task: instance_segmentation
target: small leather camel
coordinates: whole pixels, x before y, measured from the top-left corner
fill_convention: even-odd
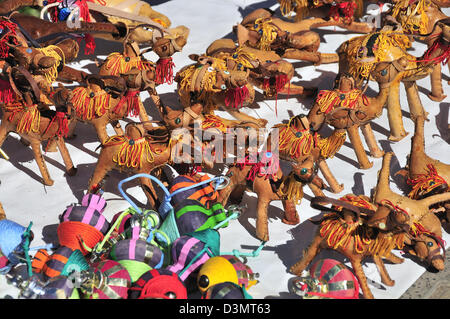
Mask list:
[[[244,17],[240,24],[234,27],[234,31],[237,36],[239,46],[245,45],[267,51],[275,51],[282,59],[292,59],[306,61],[313,63],[317,65],[338,62],[338,56],[334,53],[322,53],[318,52],[320,44],[320,36],[315,32],[309,30],[314,25],[313,21],[306,20],[298,23],[287,22],[273,16],[273,12],[267,9],[257,9]]]
[[[299,95],[302,96],[310,96],[316,93],[317,88],[305,88],[302,86],[291,83],[291,80],[295,72],[293,64],[283,59],[273,51],[266,51],[244,45],[239,46],[231,39],[219,39],[210,44],[206,50],[206,55],[216,58],[220,58],[226,61],[229,70],[243,70],[250,69],[249,82],[263,91],[266,98],[272,97],[276,97],[280,94],[291,96]]]
[[[1,104],[3,114],[0,126],[0,148],[9,133],[14,132],[18,134],[23,139],[30,143],[44,183],[46,185],[51,186],[54,182],[50,177],[48,170],[41,152],[41,142],[55,139],[65,165],[67,174],[70,176],[76,175],[76,169],[73,164],[69,153],[64,142],[64,137],[67,133],[69,120],[66,111],[65,103],[68,102],[66,89],[60,88],[55,91],[54,95],[59,96],[65,96],[66,100],[58,102],[57,106],[57,111],[50,110],[46,104],[42,105],[41,98],[41,93],[38,85],[31,74],[27,70],[22,67],[14,67],[10,70],[11,78],[15,80],[12,84],[16,91],[17,100],[7,104]]]
[[[197,63],[183,67],[176,75],[175,80],[177,83],[177,90],[180,101],[184,108],[191,107],[196,104],[201,104],[203,108],[203,113],[210,114],[216,109],[221,108],[225,110],[235,118],[242,121],[252,121],[264,128],[268,120],[262,119],[257,119],[245,113],[238,111],[242,106],[246,106],[253,103],[255,94],[254,87],[248,81],[250,71],[232,71],[228,70],[225,61],[211,57],[192,54],[189,57]]]
[[[73,137],[75,126],[77,121],[92,124],[95,128],[99,140],[102,144],[109,138],[106,129],[107,125],[111,123],[117,135],[123,135],[123,131],[119,121],[130,116],[138,116],[143,120],[147,120],[148,116],[140,98],[140,92],[148,89],[154,86],[154,74],[153,70],[141,70],[133,69],[128,72],[119,76],[104,76],[90,75],[85,79],[86,85],[73,89],[71,100],[72,114],[77,119],[70,124],[69,137]]]
[[[395,264],[401,263],[405,260],[394,255],[391,250],[404,247],[404,239],[409,229],[409,216],[387,204],[377,206],[373,212],[373,207],[365,208],[355,203],[350,203],[343,200],[337,200],[321,197],[315,197],[311,202],[312,207],[325,202],[331,202],[336,206],[329,209],[330,213],[324,215],[320,220],[311,222],[319,226],[310,245],[303,254],[302,258],[292,266],[289,271],[294,274],[300,276],[319,252],[324,249],[332,249],[344,255],[350,262],[360,285],[364,298],[373,300],[373,295],[367,283],[367,279],[361,264],[365,258],[372,257],[378,269],[383,283],[392,287],[396,282],[391,279],[384,265],[383,258]],[[389,217],[390,223],[381,229],[370,220],[379,214]],[[365,212],[370,217],[364,217]],[[340,211],[335,208],[341,207]]]
[[[305,122],[306,118],[297,116],[292,119],[289,126],[278,125],[274,127],[281,131],[278,135],[269,135],[264,149],[261,153],[263,157],[258,160],[249,154],[243,163],[238,162],[229,168],[227,175],[230,179],[229,185],[224,189],[219,191],[219,200],[225,207],[230,199],[241,201],[244,192],[248,190],[257,194],[258,200],[257,204],[256,237],[261,240],[265,241],[269,240],[268,219],[268,208],[271,201],[282,200],[285,214],[281,222],[292,225],[298,224],[300,220],[295,206],[303,198],[303,186],[307,184],[317,196],[323,196],[324,183],[317,175],[316,161],[319,155],[319,149],[314,146],[313,137],[309,132],[309,123]],[[300,138],[285,138],[292,130],[296,131]],[[289,147],[284,148],[284,140],[295,140],[292,144],[288,142]],[[279,140],[273,143],[272,139],[278,136]],[[276,145],[278,141],[280,145],[279,149],[275,149]],[[281,168],[285,164],[286,168]]]

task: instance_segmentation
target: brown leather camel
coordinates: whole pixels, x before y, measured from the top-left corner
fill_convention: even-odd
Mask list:
[[[279,0],[281,13],[284,17],[291,18],[295,12],[294,19],[298,24],[308,20],[314,20],[314,28],[325,26],[337,26],[347,30],[359,33],[368,33],[373,31],[374,27],[366,22],[356,21],[363,16],[364,4],[364,0],[339,0],[335,1],[327,0],[316,0],[312,2],[305,0]]]
[[[309,132],[309,124],[304,116],[296,116],[291,119],[289,125],[278,125],[274,127],[279,135],[272,132],[267,139],[264,150],[260,154],[260,158],[252,158],[252,153],[248,154],[244,162],[238,162],[229,168],[227,175],[230,179],[229,185],[219,192],[219,200],[225,207],[230,199],[241,202],[243,194],[246,190],[256,193],[258,200],[257,204],[256,237],[261,240],[265,241],[269,240],[268,219],[268,210],[270,202],[277,200],[282,200],[285,214],[282,222],[291,225],[299,224],[300,220],[295,206],[303,198],[303,186],[308,185],[316,196],[323,196],[322,190],[325,186],[321,179],[317,176],[316,162],[319,155],[319,149],[314,146],[313,136]]]
[[[138,116],[142,120],[147,120],[148,117],[140,97],[140,92],[148,89],[154,86],[154,79],[155,75],[153,70],[143,70],[133,69],[120,76],[105,76],[89,75],[86,79],[86,85],[73,89],[71,100],[71,106],[73,110],[73,115],[77,121],[73,121],[70,127],[69,133],[69,137],[73,137],[76,123],[78,121],[91,124],[95,127],[99,141],[103,143],[109,138],[106,129],[107,125],[111,123],[117,135],[123,135],[123,131],[119,121],[129,116]]]
[[[13,102],[6,104],[1,104],[3,114],[0,126],[0,148],[9,133],[14,132],[30,144],[40,171],[44,184],[49,186],[53,185],[54,181],[50,177],[48,170],[41,152],[41,142],[55,139],[65,165],[68,176],[72,176],[76,174],[76,169],[73,164],[69,153],[64,142],[64,137],[67,133],[69,120],[67,117],[65,104],[68,102],[68,95],[65,88],[59,88],[54,93],[56,102],[56,97],[66,97],[56,104],[57,111],[50,110],[46,104],[41,102],[41,93],[37,84],[31,74],[21,67],[14,67],[9,71],[14,82],[10,83],[15,87],[17,99]],[[24,82],[29,84],[23,86]],[[41,79],[41,83],[46,81]]]
[[[340,210],[332,207],[330,213],[326,214],[319,220],[312,223],[319,225],[310,245],[303,254],[302,258],[292,266],[289,271],[294,274],[300,276],[319,252],[324,249],[332,249],[344,255],[350,262],[360,285],[364,298],[372,299],[373,295],[367,283],[367,279],[361,264],[364,259],[368,257],[373,258],[381,277],[382,283],[392,287],[396,282],[391,279],[384,265],[383,258],[395,264],[403,263],[403,259],[396,256],[392,253],[392,249],[404,247],[404,239],[409,230],[409,216],[388,204],[383,204],[373,209],[373,204],[366,208],[362,205],[344,200],[335,200],[322,197],[315,197],[311,202],[311,206],[326,202],[331,202],[336,206],[341,206]],[[380,224],[374,223],[373,217],[379,215],[388,216],[390,223],[380,228]],[[362,216],[365,212],[369,212],[367,217]]]
[[[143,173],[150,174],[156,169],[164,165],[178,161],[184,163],[192,163],[192,148],[189,153],[183,153],[183,134],[177,135],[170,131],[164,126],[155,127],[148,123],[135,123],[133,122],[126,125],[124,135],[115,135],[111,137],[100,146],[101,150],[92,176],[89,181],[88,190],[91,192],[96,192],[102,187],[106,174],[112,170],[116,170],[130,174],[136,174]],[[155,207],[158,200],[155,192],[150,180],[146,178],[140,178],[139,180],[147,197],[150,206]],[[207,167],[212,168],[213,163],[205,161],[199,164],[207,165]],[[200,146],[193,141],[189,147]]]
[[[156,107],[161,110],[161,101],[156,89],[157,86],[165,83],[172,84],[173,80],[173,72],[174,64],[171,57],[177,52],[180,52],[186,43],[189,33],[189,29],[180,25],[178,28],[179,32],[175,37],[169,34],[163,37],[156,38],[150,49],[160,58],[156,63],[149,61],[142,55],[149,50],[141,50],[137,42],[131,39],[127,36],[123,42],[123,49],[122,53],[116,52],[111,53],[100,66],[99,75],[119,75],[127,72],[133,68],[141,70],[152,70],[155,74],[154,84],[148,91]]]
[[[369,71],[376,63],[392,61],[398,60],[403,57],[407,59],[408,63],[406,67],[397,63],[395,65],[401,74],[396,80],[391,83],[387,105],[390,133],[389,139],[393,141],[398,141],[404,138],[408,133],[404,130],[400,101],[400,83],[403,82],[405,87],[412,121],[418,115],[427,115],[420,99],[416,81],[430,74],[433,70],[436,63],[438,63],[448,55],[448,49],[443,45],[439,45],[440,41],[448,41],[450,38],[450,27],[448,21],[443,21],[436,23],[436,27],[444,30],[434,40],[437,45],[432,47],[419,58],[413,56],[406,52],[407,48],[411,47],[411,42],[405,34],[395,31],[387,30],[383,30],[364,36],[353,38],[345,42],[339,47],[338,52],[340,57],[339,68],[339,72],[347,72],[353,75],[359,88],[365,80],[369,79]]]
[[[438,24],[439,21],[448,20],[448,17],[442,12],[441,8],[450,6],[443,1],[434,0],[420,0],[410,1],[400,0],[395,2],[391,9],[386,13],[391,17],[390,21],[395,21],[403,32],[406,34],[414,35],[419,39],[425,42],[428,46],[430,50],[437,45],[435,36],[444,30]],[[446,96],[444,93],[442,85],[442,72],[441,61],[444,65],[444,59],[435,62],[430,75],[431,85],[431,91],[427,96],[434,101],[442,101]],[[439,43],[445,46],[446,42]]]
[[[293,64],[281,58],[276,52],[262,50],[244,45],[239,46],[231,39],[219,39],[210,44],[206,50],[206,55],[225,60],[229,70],[243,70],[250,69],[249,82],[263,91],[266,98],[272,97],[276,97],[280,94],[293,96],[297,95],[306,96],[310,96],[316,93],[316,88],[305,88],[302,86],[291,83],[291,80],[295,72]]]
[[[193,54],[189,56],[196,63],[184,67],[176,73],[175,80],[177,83],[177,91],[180,101],[184,108],[190,107],[196,104],[202,104],[204,114],[212,114],[214,110],[221,108],[228,112],[235,118],[242,121],[252,121],[262,127],[266,126],[267,120],[263,119],[258,119],[238,110],[243,106],[249,105],[254,102],[255,90],[248,80],[250,71],[234,71],[228,70],[226,63],[221,59]]]
[[[326,123],[334,127],[335,131],[322,146],[322,156],[325,158],[332,156],[339,150],[345,140],[346,132],[347,132],[356,154],[361,169],[368,169],[374,165],[369,161],[357,129],[361,128],[370,150],[372,156],[377,158],[382,156],[383,152],[378,146],[370,125],[370,121],[380,116],[388,98],[391,82],[397,78],[398,72],[394,64],[389,62],[383,63],[378,63],[372,71],[371,76],[379,83],[379,92],[377,96],[373,97],[366,96],[362,90],[355,87],[354,78],[349,75],[341,75],[338,88],[334,90],[324,90],[320,92],[316,101],[308,114],[308,118],[314,131],[319,131],[323,124]],[[408,64],[403,58],[395,63],[402,65]]]
[[[425,120],[423,116],[417,116],[415,122],[415,132],[411,142],[411,150],[408,156],[407,164],[405,168],[396,173],[397,174],[405,176],[411,188],[408,196],[413,199],[421,199],[437,193],[441,193],[450,192],[450,165],[436,159],[429,157],[425,152],[425,141],[424,130]],[[443,226],[449,225],[450,221],[450,207],[449,203],[441,203],[443,204],[433,206],[432,210],[441,220]]]
[[[311,62],[317,65],[319,64],[334,63],[338,61],[338,56],[334,53],[322,53],[318,52],[320,44],[320,37],[316,32],[310,31],[317,21],[307,20],[296,23],[288,22],[273,16],[273,12],[267,9],[257,9],[246,16],[234,29],[240,46],[245,45],[267,51],[275,51],[282,58],[300,60]]]
[[[120,22],[125,24],[130,27],[137,22],[142,22],[147,20],[151,20],[165,27],[169,27],[171,23],[170,19],[163,14],[153,9],[150,4],[143,1],[136,0],[136,1],[110,0],[104,3],[87,2],[86,5],[89,11],[90,20],[99,22],[104,21],[108,21],[114,23]],[[41,16],[43,19],[47,12],[53,10],[57,7],[60,9],[73,3],[70,2],[59,4],[59,2],[39,0],[5,0],[0,3],[0,14],[5,15],[11,12],[24,7],[30,7],[39,8]]]

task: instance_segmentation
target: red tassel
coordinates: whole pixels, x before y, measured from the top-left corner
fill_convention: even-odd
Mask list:
[[[0,58],[7,58],[9,54],[9,47],[5,43],[9,42],[16,45],[19,44],[17,38],[15,37],[16,33],[16,29],[17,25],[16,24],[6,20],[2,20],[4,21],[0,21],[0,29],[5,33],[5,29],[9,29],[9,31],[0,41]]]
[[[127,112],[126,116],[131,116],[135,117],[139,116],[140,111],[139,100],[139,95],[138,97],[139,91],[137,90],[128,90],[126,93],[121,99],[116,106],[113,111],[116,113],[120,112],[120,110],[124,103],[127,103]]]
[[[0,79],[0,102],[7,104],[10,104],[16,100],[16,96],[9,82],[4,80]]]
[[[248,87],[244,86],[242,87],[232,88],[227,90],[226,94],[225,101],[226,106],[231,106],[235,108],[238,108],[243,107],[243,103],[249,96],[249,92]]]
[[[172,84],[173,82],[173,69],[175,65],[172,60],[172,56],[168,58],[161,58],[157,61],[156,68],[156,82],[157,84],[161,84],[165,83]]]
[[[88,34],[86,34],[84,35],[85,45],[85,54],[88,55],[93,54],[95,51],[96,45],[95,40],[92,35]]]

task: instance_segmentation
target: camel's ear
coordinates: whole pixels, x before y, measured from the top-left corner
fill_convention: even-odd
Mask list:
[[[192,60],[196,62],[198,62],[200,56],[197,54],[190,54],[188,57]]]

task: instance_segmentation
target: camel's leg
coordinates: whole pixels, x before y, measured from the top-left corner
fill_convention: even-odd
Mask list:
[[[369,161],[365,151],[362,143],[357,125],[353,125],[347,129],[350,141],[353,146],[356,155],[361,169],[368,169],[372,167],[373,163]]]
[[[318,186],[313,183],[309,183],[307,184],[308,186],[316,197],[321,197],[325,196],[325,195],[322,190]]]
[[[278,94],[291,95],[300,95],[307,96],[307,97],[315,95],[317,92],[317,88],[306,88],[302,86],[290,83],[287,83],[282,89],[278,91]]]
[[[384,155],[384,151],[382,151],[379,147],[372,130],[370,122],[365,124],[361,125],[361,129],[368,147],[370,151],[371,156],[378,158],[382,157]]]
[[[379,203],[382,200],[386,199],[392,192],[390,188],[390,184],[389,180],[390,174],[390,163],[393,153],[389,152],[383,155],[382,166],[378,173],[378,177],[377,184],[375,188],[375,192],[373,197],[375,203]]]
[[[404,259],[395,255],[391,252],[392,253],[388,253],[390,254],[384,258],[391,262],[395,264],[400,264],[404,262]]]
[[[76,167],[74,167],[71,157],[68,150],[62,137],[58,137],[56,140],[57,145],[64,162],[66,169],[66,171],[69,176],[73,176],[75,175],[77,171]]]
[[[33,139],[30,142],[31,147],[33,151],[35,159],[41,173],[42,178],[45,185],[50,186],[54,184],[54,182],[50,177],[47,167],[47,166],[41,152],[41,142],[38,140]]]
[[[2,146],[5,140],[8,135],[10,130],[5,126],[7,125],[0,125],[0,147]],[[3,124],[2,122],[1,124]]]
[[[291,225],[295,225],[299,223],[300,221],[299,215],[298,215],[294,201],[290,200],[282,200],[282,202],[285,214],[282,220],[283,223]]]
[[[269,239],[268,220],[268,210],[269,204],[271,200],[263,197],[258,194],[257,212],[256,227],[256,237],[261,240],[264,241],[268,241]]]
[[[141,100],[139,98],[139,118],[141,122],[145,122],[149,121],[148,113],[147,112]],[[158,101],[157,107],[160,113],[160,111],[162,106],[161,105],[160,99],[158,95],[151,95],[152,100],[156,103],[155,100]]]
[[[404,138],[407,134],[404,128],[403,123],[401,108],[400,101],[400,81],[395,81],[390,87],[390,89],[387,104],[387,109],[390,131],[389,140],[394,141],[399,141]]]
[[[328,184],[329,184],[331,189],[333,193],[339,193],[344,189],[344,185],[343,184],[339,184],[335,177],[329,168],[329,167],[326,162],[325,159],[320,159],[319,162],[319,168]]]
[[[6,219],[6,214],[1,203],[0,204],[0,220]]]
[[[68,128],[68,132],[67,139],[72,139],[76,137],[76,134],[74,133],[76,126],[76,125],[78,121],[76,120],[71,120],[73,121],[69,122]]]
[[[321,249],[320,245],[324,239],[317,234],[316,234],[312,242],[307,249],[307,250],[303,252],[303,255],[301,259],[291,267],[289,271],[293,274],[299,276],[301,276],[302,272],[307,268],[314,258],[314,257],[318,255]]]
[[[430,76],[431,80],[431,93],[427,96],[432,100],[438,102],[439,102],[446,98],[447,96],[448,95],[444,95],[444,91],[442,85],[442,69],[441,64],[436,64]]]
[[[383,261],[381,257],[379,256],[373,256],[373,259],[379,271],[382,282],[388,286],[394,286],[395,282],[395,281],[391,279],[387,271]]]
[[[407,81],[409,82],[404,82],[405,89],[407,94],[407,98],[409,106],[411,116],[411,120],[414,121],[417,116],[423,116],[426,118],[427,113],[426,113],[422,104],[420,98],[418,91],[417,85],[415,81]]]
[[[104,153],[100,152],[94,172],[89,181],[88,187],[88,191],[90,192],[92,191],[96,191],[101,184],[108,172],[112,170],[115,165],[111,157],[107,157],[111,154],[107,153]]]
[[[106,126],[109,123],[105,120],[107,119],[105,118],[101,121],[97,120],[92,122],[97,133],[98,138],[102,145],[105,141],[107,141],[109,137],[107,133]]]
[[[45,149],[45,152],[57,152],[58,150],[57,140],[52,138],[47,141],[47,145]]]
[[[139,178],[139,179],[144,192],[148,200],[148,203],[154,210],[156,207],[157,198],[156,193],[150,179],[143,177]]]
[[[358,33],[370,33],[377,29],[376,28],[375,26],[368,23],[362,22],[353,22],[349,24],[342,24],[342,23],[338,25],[339,27]]]
[[[229,108],[225,108],[228,113],[235,118],[240,121],[245,121],[252,122],[260,126],[261,127],[265,127],[267,123],[267,120],[265,119],[257,119],[245,113],[239,111],[235,109]]]
[[[358,256],[353,256],[353,258],[350,258],[350,261],[356,277],[357,277],[359,283],[365,299],[374,299],[373,295],[368,285],[366,276],[365,275],[364,271],[361,264],[361,258]]]
[[[287,59],[291,59],[305,61],[311,62],[315,64],[320,64],[321,62],[321,54],[318,52],[311,52],[306,50],[294,49],[287,49],[283,55],[282,54],[282,58]]]

